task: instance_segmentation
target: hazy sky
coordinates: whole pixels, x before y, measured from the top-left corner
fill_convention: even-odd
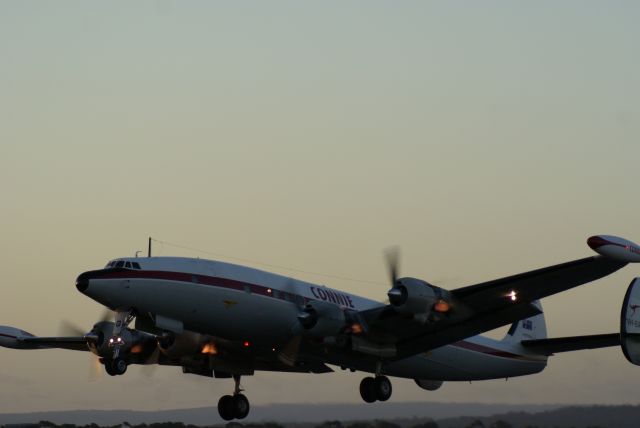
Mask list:
[[[57,335],[60,318],[70,319],[89,329],[102,309],[75,289],[74,280],[80,272],[103,266],[109,259],[145,249],[147,236],[213,252],[311,271],[386,282],[381,250],[394,243],[403,246],[402,273],[453,288],[593,254],[584,241],[594,233],[610,233],[640,241],[638,183],[640,116],[639,2],[488,2],[51,2],[7,1],[0,3],[0,263],[3,274],[0,322],[43,335]],[[93,408],[155,409],[215,405],[219,396],[232,391],[232,382],[182,375],[179,368],[160,368],[150,380],[135,366],[124,376],[88,383],[89,355],[65,351],[20,351],[0,349],[0,411]],[[437,392],[422,391],[409,380],[394,380],[394,401],[468,401],[522,403],[637,403],[640,368],[629,365],[618,348],[560,355],[537,377],[472,383],[449,383]],[[606,279],[544,300],[550,336],[617,332],[620,306],[627,285],[640,269],[632,265]],[[363,373],[327,375],[259,374],[243,381],[252,403],[319,402],[359,402],[358,384]],[[301,278],[383,300],[388,287],[296,274]],[[188,251],[157,246],[158,254],[199,256]]]

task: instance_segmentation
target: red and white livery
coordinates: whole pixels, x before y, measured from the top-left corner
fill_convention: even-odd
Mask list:
[[[627,360],[640,365],[640,281],[634,279],[623,302],[620,332],[605,334],[548,339],[540,299],[607,276],[631,262],[640,262],[640,247],[629,241],[604,234],[588,238],[588,245],[600,254],[449,291],[420,279],[398,276],[397,255],[389,258],[390,286],[387,305],[346,292],[247,267],[217,261],[175,257],[116,258],[101,269],[87,271],[77,276],[76,289],[116,313],[112,320],[98,321],[88,332],[78,331],[75,336],[39,337],[14,327],[0,327],[0,346],[17,349],[61,348],[96,353],[109,376],[123,375],[131,364],[152,364],[181,367],[184,373],[215,378],[233,378],[233,394],[222,396],[217,405],[222,420],[243,419],[249,414],[249,400],[241,392],[240,379],[260,371],[303,372],[317,375],[339,369],[372,373],[361,381],[359,393],[365,402],[386,401],[393,395],[389,377],[411,378],[422,389],[434,391],[446,381],[464,381],[503,378],[533,374],[544,370],[549,356],[559,352],[621,345]],[[507,325],[512,327],[502,340],[487,339],[479,334]]]

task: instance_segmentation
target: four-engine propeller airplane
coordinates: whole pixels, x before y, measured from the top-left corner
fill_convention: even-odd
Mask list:
[[[538,373],[545,368],[548,356],[560,352],[620,345],[629,362],[640,365],[640,311],[634,311],[640,304],[640,280],[633,280],[623,302],[620,333],[548,339],[540,299],[604,277],[632,262],[640,262],[640,246],[620,238],[602,235],[589,238],[588,243],[599,255],[448,291],[416,278],[398,277],[397,257],[389,257],[391,288],[388,292],[389,304],[384,304],[330,288],[234,264],[192,258],[162,257],[119,258],[109,262],[105,268],[82,273],[77,277],[76,286],[79,291],[115,312],[115,320],[97,322],[90,332],[71,337],[39,337],[12,327],[0,327],[0,346],[19,349],[58,348],[89,351],[97,355],[109,375],[123,375],[130,364],[152,364],[180,366],[185,373],[218,378],[234,378],[234,394],[221,397],[217,409],[224,420],[246,418],[250,404],[240,388],[240,379],[257,371],[320,373],[333,372],[329,365],[375,374],[363,379],[360,385],[360,395],[368,403],[388,400],[393,392],[388,376],[414,379],[418,386],[427,390],[436,390],[446,381],[463,381],[504,378]],[[509,324],[511,328],[502,341],[476,335]]]

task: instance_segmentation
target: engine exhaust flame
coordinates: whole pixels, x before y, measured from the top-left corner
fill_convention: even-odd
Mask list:
[[[204,354],[213,355],[217,355],[218,353],[218,351],[214,343],[206,343],[202,348],[201,353]]]
[[[444,300],[441,299],[436,302],[433,307],[433,310],[440,313],[446,313],[450,311],[451,307],[449,303]]]

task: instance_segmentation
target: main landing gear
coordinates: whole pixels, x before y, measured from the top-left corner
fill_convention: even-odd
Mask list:
[[[375,372],[375,377],[367,377],[362,380],[360,384],[360,393],[363,400],[368,403],[372,403],[376,401],[386,401],[392,396],[392,385],[388,378],[382,374],[383,364],[381,360],[377,362]]]
[[[360,393],[363,400],[368,403],[372,403],[376,401],[386,401],[392,396],[392,384],[386,376],[379,375],[375,377],[367,377],[362,380],[360,384]]]
[[[235,386],[233,395],[225,395],[221,397],[218,403],[218,410],[221,418],[227,421],[235,419],[242,419],[246,418],[250,410],[250,405],[246,396],[240,393],[243,391],[240,388],[240,375],[234,375]]]

